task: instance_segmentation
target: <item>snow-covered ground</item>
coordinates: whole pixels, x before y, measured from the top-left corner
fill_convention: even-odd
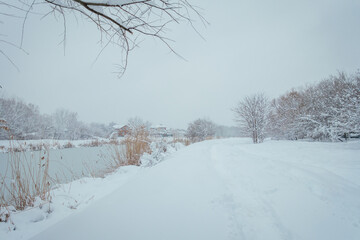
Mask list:
[[[54,191],[52,205],[36,208],[20,213],[12,214],[15,225],[0,223],[0,239],[124,239],[128,240],[161,239],[207,239],[243,239],[276,240],[280,239],[329,240],[360,240],[360,142],[336,143],[323,143],[280,141],[270,141],[255,145],[248,139],[226,139],[207,141],[191,145],[171,155],[164,161],[151,168],[127,167],[103,179],[93,179],[79,180]],[[10,226],[16,226],[16,230],[8,231]]]

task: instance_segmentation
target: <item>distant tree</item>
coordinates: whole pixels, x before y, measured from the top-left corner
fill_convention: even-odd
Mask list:
[[[235,115],[235,121],[238,123],[241,130],[244,135],[251,137],[254,143],[260,143],[264,141],[267,124],[267,120],[269,107],[269,103],[267,97],[263,94],[256,94],[254,95],[245,97],[242,101],[240,101],[234,109],[232,109]]]
[[[227,126],[217,125],[216,128],[215,136],[218,137],[222,138],[237,137],[241,137],[240,129],[238,127],[230,126],[232,127]]]
[[[57,139],[67,139],[71,140],[80,139],[86,130],[84,124],[77,119],[77,113],[75,112],[71,112],[67,110],[63,109],[58,109],[53,115],[53,122],[55,130],[55,136],[53,136]]]
[[[109,44],[113,44],[119,46],[124,52],[120,71],[120,75],[126,69],[128,56],[129,51],[138,45],[138,37],[151,37],[159,40],[165,44],[170,50],[174,52],[166,35],[167,26],[171,23],[179,23],[183,21],[188,22],[192,27],[195,17],[206,23],[196,8],[186,0],[82,0],[12,0],[10,1],[0,1],[0,24],[7,18],[18,19],[22,19],[22,32],[23,34],[27,18],[31,15],[53,15],[57,18],[63,19],[64,25],[63,39],[64,47],[66,40],[66,19],[68,15],[80,16],[85,18],[96,26],[101,36],[100,40],[105,47]],[[1,45],[5,45],[22,49],[23,37],[22,33],[20,46],[0,38],[0,55],[6,56],[9,61],[13,63],[3,50]],[[0,37],[5,36],[0,33]]]
[[[214,137],[216,130],[216,126],[214,123],[209,120],[205,119],[197,119],[189,124],[186,133],[186,137],[188,137],[192,142],[196,142],[203,141],[210,138]]]
[[[101,123],[91,123],[89,124],[88,124],[87,128],[89,131],[88,133],[93,137],[99,137],[104,138],[108,137],[111,133],[113,129],[112,127]]]
[[[9,133],[0,132],[0,139],[8,139],[10,135],[17,139],[30,139],[39,138],[40,126],[42,120],[39,111],[38,107],[32,104],[27,104],[20,100],[15,98],[6,99],[4,98],[0,98],[0,118],[5,121],[9,129]]]
[[[53,115],[48,115],[40,114],[39,107],[33,104],[28,104],[16,98],[0,98],[0,140],[12,138],[17,140],[28,139],[66,139],[70,140],[81,139],[86,139],[94,137],[107,137],[112,130],[112,125],[105,126],[107,125],[97,123],[85,124],[77,119],[77,113],[62,109],[58,109]]]

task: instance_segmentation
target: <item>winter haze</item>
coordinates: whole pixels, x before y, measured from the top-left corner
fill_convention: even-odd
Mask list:
[[[41,20],[41,16],[31,15],[26,22],[23,47],[30,55],[9,47],[3,48],[20,69],[19,73],[4,57],[0,57],[1,74],[0,83],[2,87],[0,95],[9,97],[16,96],[30,103],[39,105],[42,113],[51,113],[60,108],[65,108],[78,113],[80,120],[87,122],[125,122],[129,117],[138,116],[155,123],[161,123],[174,127],[185,128],[188,122],[200,117],[207,117],[219,124],[234,125],[233,114],[230,110],[240,99],[249,94],[263,91],[270,97],[276,97],[290,89],[318,81],[338,71],[354,72],[360,65],[360,27],[360,1],[333,0],[323,1],[279,1],[191,1],[196,5],[201,6],[203,15],[211,25],[204,27],[199,21],[195,25],[204,40],[187,25],[171,25],[169,32],[170,38],[176,41],[171,45],[184,59],[172,54],[161,42],[148,38],[141,42],[140,46],[130,53],[128,69],[120,80],[114,73],[120,60],[121,51],[114,46],[107,46],[95,63],[94,62],[104,46],[98,43],[100,35],[93,25],[84,19],[67,17],[67,33],[65,51],[62,43],[63,23],[61,19],[55,20],[51,15]],[[21,40],[21,21],[13,20],[0,25],[8,40],[18,44]]]

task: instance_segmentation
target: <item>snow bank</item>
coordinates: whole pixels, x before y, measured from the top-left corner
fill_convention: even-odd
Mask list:
[[[39,198],[34,207],[18,212],[10,208],[11,213],[10,218],[7,223],[1,222],[0,225],[0,239],[28,239],[74,213],[78,213],[85,209],[90,205],[100,200],[124,184],[138,174],[141,168],[133,166],[127,166],[119,169],[115,172],[105,178],[85,178],[77,180],[68,184],[59,185],[57,189],[53,190],[51,194],[52,198],[51,203],[41,201]],[[2,211],[6,212],[7,210],[3,208]]]

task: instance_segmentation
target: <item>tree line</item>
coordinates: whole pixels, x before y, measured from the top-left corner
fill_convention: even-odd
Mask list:
[[[3,140],[12,138],[17,140],[38,139],[66,139],[71,140],[82,139],[86,139],[94,137],[107,137],[112,130],[112,126],[114,123],[108,125],[96,123],[86,124],[78,120],[78,117],[77,113],[62,109],[58,109],[52,114],[40,114],[39,107],[33,104],[28,104],[21,100],[16,98],[0,98],[0,125],[2,126],[0,129],[0,139]]]
[[[252,138],[254,143],[258,143],[263,141],[265,137],[272,137],[278,139],[287,139],[291,140],[304,139],[309,139],[323,141],[342,141],[352,137],[360,137],[360,71],[350,75],[343,72],[331,76],[317,83],[298,89],[293,89],[277,98],[270,101],[264,94],[257,94],[246,97],[236,105],[233,110],[236,119],[243,134]]]

